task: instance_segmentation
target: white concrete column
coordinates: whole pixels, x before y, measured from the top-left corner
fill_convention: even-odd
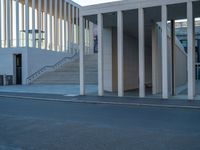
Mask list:
[[[33,42],[32,40],[33,44],[33,47],[36,47],[36,41],[35,28],[35,0],[32,0],[32,38]]]
[[[14,44],[13,37],[14,39],[13,34],[13,2],[14,1],[10,0],[10,46],[13,47],[14,45]]]
[[[155,94],[157,94],[157,72],[156,74],[157,66],[157,44],[156,29],[156,23],[153,23],[152,30],[152,92],[153,96]]]
[[[1,9],[2,1],[0,1],[0,49],[2,46],[2,38],[1,37],[2,33],[1,29],[2,23],[2,22],[1,18],[2,20],[1,15]]]
[[[54,48],[56,52],[57,50],[57,46],[58,42],[57,44],[58,32],[58,24],[57,11],[57,0],[55,0],[55,11],[54,9],[55,13],[54,16],[55,14],[54,24],[55,22],[54,29],[54,45],[55,43]]]
[[[67,11],[66,6],[67,8],[66,3],[65,1],[64,3],[64,50],[66,53],[66,32],[67,34],[66,29],[66,17]]]
[[[104,88],[103,81],[103,38],[102,40],[103,36],[103,16],[102,14],[98,14],[98,94],[99,96],[103,96],[104,94],[104,93],[103,86]]]
[[[68,5],[68,52],[71,53],[71,6],[69,2]]]
[[[84,56],[85,44],[84,29],[85,28],[84,25],[84,20],[83,16],[81,16],[79,17],[80,21],[80,95],[85,95],[85,88],[84,73]]]
[[[188,25],[187,32],[188,48],[188,60],[187,64],[188,72],[188,99],[192,100],[193,98],[194,100],[195,92],[195,47],[194,30],[194,22],[193,9],[193,5],[191,1],[187,2],[187,13]]]
[[[145,45],[144,28],[144,10],[143,8],[139,8],[138,16],[139,20],[138,23],[139,21],[139,28],[138,32],[139,30],[138,36],[139,34],[139,97],[145,97]]]
[[[74,9],[75,11],[73,4],[72,6],[72,30],[71,28],[72,32],[72,53],[74,53],[74,15],[75,17],[74,13]]]
[[[47,50],[47,46],[48,36],[48,32],[47,19],[47,0],[45,0],[44,3],[44,9],[45,17],[44,21],[45,31],[45,50]]]
[[[118,11],[117,14],[117,45],[118,61],[118,96],[120,97],[124,96],[124,75],[123,60],[123,13],[122,11]]]
[[[79,29],[78,20],[79,12],[78,14],[79,10],[77,6],[76,11],[76,43],[78,47],[79,41]]]
[[[22,2],[21,13],[22,11],[22,18],[21,22],[22,26],[22,30],[25,30],[25,26],[24,28],[25,25],[25,21],[24,12],[24,7],[22,7],[26,4]]]
[[[49,18],[50,24],[50,28],[49,26],[50,30],[49,28],[50,32],[49,30],[50,34],[49,32],[50,36],[50,50],[54,49],[53,48],[52,43],[52,6],[53,8],[52,4],[52,0],[50,0],[49,6],[50,8],[49,7],[50,11],[50,20]]]
[[[6,43],[7,47],[10,47],[10,1],[8,0],[6,0]]]
[[[3,25],[4,23],[3,28],[4,35],[3,39],[4,43],[3,46],[6,47],[6,0],[4,0],[3,3],[3,10],[4,14],[3,19]]]
[[[25,22],[24,11],[24,7],[23,7],[25,4],[23,1],[22,4],[20,8],[22,9],[20,9],[22,17],[21,15],[22,18],[21,19],[20,25],[21,23],[21,29],[19,30],[25,30],[24,26]],[[25,38],[24,36],[20,36],[20,46],[24,47],[26,43]]]
[[[64,50],[63,49],[63,48],[62,44],[63,46],[62,39],[63,32],[62,29],[62,11],[63,13],[62,8],[62,0],[60,0],[60,51]]]
[[[28,47],[29,47],[29,30],[28,32],[29,28],[29,11],[28,0],[25,0],[25,9],[26,13],[25,14],[26,18],[25,16],[26,27],[25,32],[26,30],[26,36],[25,34],[26,38],[26,42],[25,46]]]
[[[19,47],[19,0],[16,0],[16,47]]]
[[[42,3],[41,5],[41,0],[38,0],[38,24],[39,36],[38,34],[39,38],[38,43],[38,48],[41,48],[41,35],[42,25],[41,21],[42,23],[42,16],[41,7]]]
[[[167,40],[167,7],[168,6],[164,5],[162,7],[162,97],[163,99],[167,99],[169,95],[168,88],[168,57]]]

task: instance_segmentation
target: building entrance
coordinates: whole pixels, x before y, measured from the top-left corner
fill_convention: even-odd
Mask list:
[[[16,57],[16,67],[15,65],[16,71],[16,83],[17,85],[22,84],[22,55],[21,54],[17,54]]]

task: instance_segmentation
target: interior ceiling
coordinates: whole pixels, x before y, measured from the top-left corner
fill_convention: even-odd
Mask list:
[[[151,45],[151,27],[153,22],[160,22],[161,20],[161,7],[159,6],[159,7],[144,8],[145,22],[145,40],[147,45]],[[135,38],[138,38],[138,13],[137,9],[133,10],[125,11],[123,12],[124,28],[124,33]],[[180,3],[182,4],[170,5],[168,7],[168,20],[175,20],[182,19],[186,19],[187,15],[186,14],[186,3]],[[117,27],[117,13],[115,12],[113,13],[107,13],[103,15],[104,28],[105,27]],[[194,9],[194,17],[200,17],[200,1],[196,1],[198,2],[194,2],[193,7],[194,5],[193,11]],[[91,16],[88,16],[85,18],[95,23],[97,23],[97,16],[95,15]]]

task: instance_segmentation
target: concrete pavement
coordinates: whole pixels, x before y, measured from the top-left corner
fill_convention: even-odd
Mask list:
[[[7,92],[24,93],[29,93],[46,94],[52,94],[73,95],[79,95],[79,85],[73,84],[45,84],[47,85],[43,84],[39,85],[40,84],[36,85],[18,85],[4,86],[0,86],[0,92]],[[86,89],[87,93],[96,93],[97,91],[97,85],[86,85]]]
[[[0,149],[11,150],[39,150],[37,149],[48,150],[62,149],[71,150],[135,150],[153,150],[157,149],[168,150],[200,150],[200,127],[200,109],[167,108],[138,106],[121,105],[78,103],[70,103],[59,101],[45,101],[26,99],[0,97]],[[75,97],[64,97],[67,101]],[[85,97],[85,99],[96,99],[96,97]],[[75,98],[80,100],[80,97]]]

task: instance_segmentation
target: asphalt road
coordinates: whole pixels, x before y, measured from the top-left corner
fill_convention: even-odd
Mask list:
[[[69,102],[40,101],[36,101],[28,99],[6,98],[0,97],[0,150],[200,150],[200,110],[196,109],[191,109],[148,107],[137,106],[100,104],[73,103]]]

